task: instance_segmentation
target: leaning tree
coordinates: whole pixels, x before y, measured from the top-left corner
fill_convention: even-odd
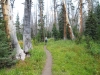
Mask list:
[[[64,11],[64,27],[67,27],[65,25],[67,25],[68,29],[68,30],[70,34],[71,39],[74,39],[75,38],[73,32],[72,28],[69,21],[67,10],[66,1],[64,0],[62,0],[63,4]],[[64,28],[64,41],[66,38],[66,28]]]

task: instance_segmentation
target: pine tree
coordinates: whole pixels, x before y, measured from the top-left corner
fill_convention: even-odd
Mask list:
[[[63,34],[64,36],[63,32],[64,34],[64,18],[63,13],[64,15],[63,11],[64,11],[63,7],[61,7],[59,16],[58,17],[59,30],[59,38],[62,39],[63,39]]]
[[[20,26],[19,18],[19,14],[17,12],[16,20],[16,24],[15,22],[16,26],[16,31],[19,32],[20,31],[20,27],[19,24]]]
[[[55,40],[58,40],[59,36],[59,33],[57,29],[55,23],[53,26],[52,32]]]
[[[95,13],[97,22],[97,39],[100,40],[100,6],[99,3],[95,9]]]
[[[5,25],[3,21],[1,19],[0,21],[0,68],[9,67],[15,63],[15,55],[14,51],[11,47],[10,45],[10,41],[7,37],[5,30]]]
[[[86,36],[90,36],[92,39],[96,40],[97,38],[97,23],[96,18],[93,12],[90,12],[87,20],[85,24],[86,24],[85,29],[85,34]]]
[[[16,26],[16,29],[18,40],[22,40],[22,34],[20,32],[20,28],[21,30],[20,26],[19,15],[20,14],[17,14],[16,19],[16,24],[15,22]]]

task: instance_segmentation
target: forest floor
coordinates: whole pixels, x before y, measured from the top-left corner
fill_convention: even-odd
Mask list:
[[[52,75],[51,69],[52,67],[52,58],[51,54],[46,48],[46,46],[44,46],[44,49],[46,53],[47,58],[46,59],[46,63],[44,68],[42,72],[42,75]]]

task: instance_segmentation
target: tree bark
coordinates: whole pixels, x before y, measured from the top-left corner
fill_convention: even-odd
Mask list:
[[[70,34],[71,39],[73,40],[75,38],[73,32],[72,28],[70,24],[68,16],[66,7],[66,3],[65,0],[63,0],[64,7],[65,17],[66,17],[65,20],[65,25],[67,26],[68,24],[68,30]],[[64,39],[65,37],[67,35],[64,35]],[[64,34],[65,34],[65,33],[64,32]]]
[[[32,49],[31,36],[31,27],[30,23],[31,15],[31,0],[25,0],[25,4],[24,13],[24,25],[23,38],[23,48],[25,53],[28,53],[30,49]]]
[[[56,0],[54,0],[54,24],[56,24]]]
[[[25,54],[23,50],[21,48],[18,42],[18,40],[16,34],[16,29],[14,25],[12,24],[14,23],[10,24],[9,29],[10,27],[9,31],[10,29],[10,34],[11,38],[12,46],[16,51],[16,58],[19,59],[24,60],[25,58]]]
[[[83,29],[83,24],[82,11],[82,1],[84,0],[80,0],[80,6],[79,19],[79,34],[82,35]]]
[[[66,26],[67,28],[66,23],[66,10],[63,4],[64,12],[64,16],[63,14],[64,18],[64,40],[68,39],[67,38],[67,33]]]
[[[36,36],[38,32],[37,25],[37,4],[36,7],[36,20],[35,24],[36,28]]]
[[[11,5],[10,0],[7,0],[5,3],[4,0],[2,0],[2,4],[3,2],[2,6],[3,14],[3,18],[6,22],[6,32],[8,36],[8,38],[11,38],[12,47],[16,50],[16,58],[19,59],[24,60],[25,59],[25,55],[23,50],[21,48],[18,42],[18,40],[16,34],[16,29],[14,23],[13,25],[13,20],[12,9]],[[8,11],[5,11],[6,10]]]

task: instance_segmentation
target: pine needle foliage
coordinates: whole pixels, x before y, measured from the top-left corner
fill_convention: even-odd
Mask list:
[[[59,33],[56,27],[56,24],[53,24],[53,28],[52,31],[54,39],[57,40],[59,39]]]
[[[10,67],[15,64],[16,60],[15,59],[15,53],[13,49],[11,48],[10,44],[10,40],[9,40],[5,31],[5,22],[2,20],[0,20],[0,69],[6,67]]]
[[[97,21],[95,16],[93,12],[90,12],[87,20],[85,24],[86,25],[85,28],[85,35],[87,36],[89,36],[94,40],[98,39],[97,38]]]
[[[100,5],[98,3],[97,7],[96,7],[94,12],[96,16],[97,24],[97,40],[100,40]]]

